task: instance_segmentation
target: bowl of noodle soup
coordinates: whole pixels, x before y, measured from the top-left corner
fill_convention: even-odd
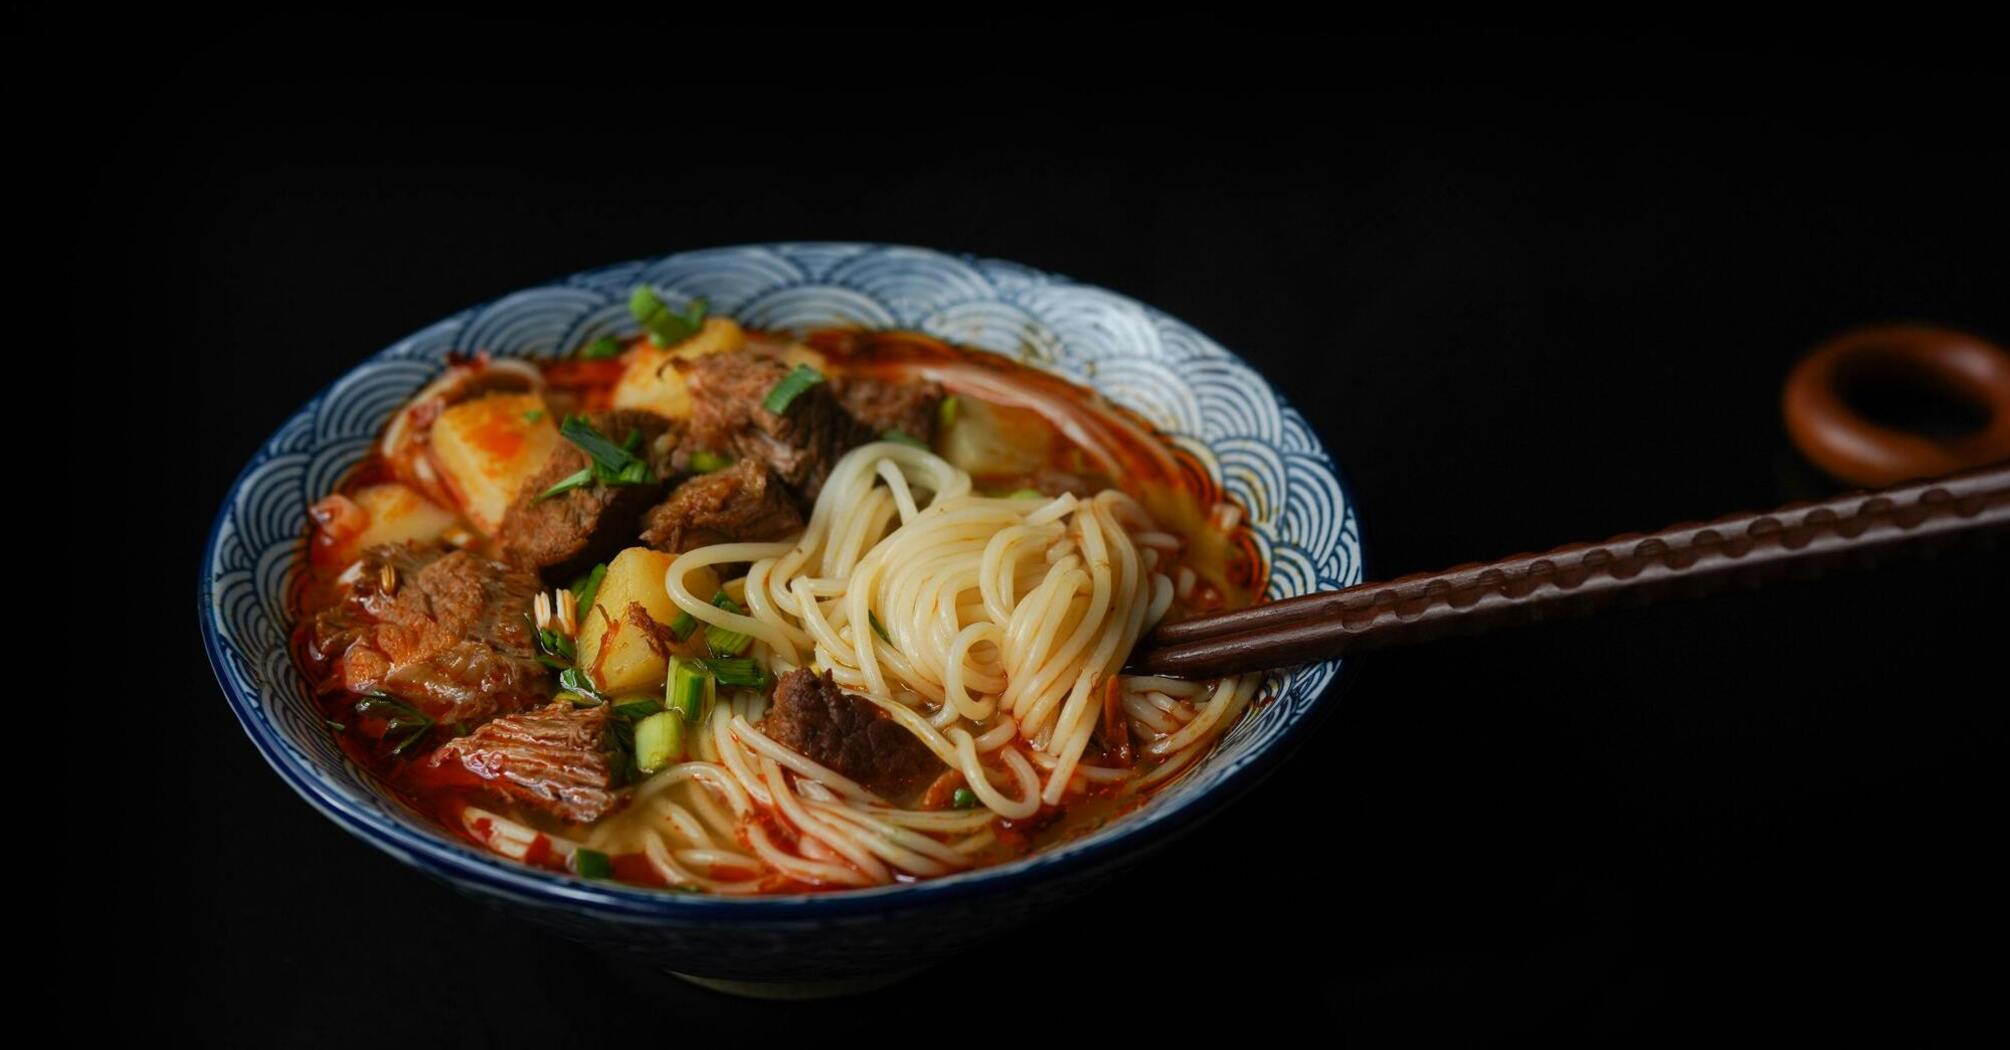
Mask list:
[[[1281,758],[1325,702],[1337,662],[1206,684],[1118,679],[1128,648],[1168,610],[1241,583],[1256,601],[1348,586],[1362,580],[1358,524],[1334,464],[1305,420],[1251,368],[1192,328],[1123,296],[1009,263],[878,244],[777,244],[701,250],[582,273],[460,312],[376,354],[326,388],[262,446],[225,498],[202,561],[198,614],[217,679],[252,742],[287,785],[346,830],[423,872],[562,934],[711,984],[754,994],[813,994],[861,987],[953,953],[1070,900],[1216,811]],[[637,337],[630,297],[638,286],[676,303],[702,301],[751,333],[791,333],[829,359],[1040,413],[1114,485],[1094,491],[1003,492],[915,441],[867,440],[831,461],[797,530],[774,540],[699,543],[650,564],[668,609],[711,631],[743,636],[769,692],[722,684],[683,744],[685,760],[627,790],[623,807],[574,836],[448,791],[451,808],[431,808],[395,772],[329,731],[327,699],[303,667],[295,629],[322,599],[312,545],[302,543],[305,511],[373,466],[398,436],[406,406],[471,359],[504,371],[543,368],[592,339]],[[811,669],[840,691],[868,700],[963,788],[955,808],[907,800],[810,758],[788,735],[777,676],[818,709]],[[1217,585],[1171,564],[1203,534],[1229,537],[1245,571]],[[1101,751],[1105,708],[1131,719],[1139,761],[1117,770]],[[634,858],[643,880],[581,877],[573,852]],[[1066,809],[1068,826],[1035,834],[1041,816]],[[1095,410],[1055,406],[1081,391]],[[771,837],[765,827],[817,832]]]

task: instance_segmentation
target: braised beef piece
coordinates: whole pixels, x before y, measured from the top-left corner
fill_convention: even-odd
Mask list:
[[[317,613],[312,630],[313,653],[334,663],[345,688],[354,693],[385,693],[408,703],[444,726],[472,726],[495,716],[542,704],[551,694],[550,675],[535,655],[535,641],[528,617],[541,583],[529,569],[440,546],[397,544],[369,548],[361,558],[360,574],[348,598]]]
[[[940,407],[945,393],[938,384],[927,381],[900,382],[860,377],[838,377],[831,380],[833,391],[847,412],[880,435],[896,430],[932,446],[938,428]]]
[[[795,367],[770,354],[745,350],[702,357],[686,366],[684,377],[695,410],[683,446],[766,462],[805,504],[813,503],[832,465],[845,451],[875,438],[878,432],[850,416],[838,402],[827,382],[818,382],[799,393],[780,415],[767,411],[762,402]]]
[[[674,427],[671,421],[646,411],[619,410],[586,414],[586,421],[618,446],[635,433],[642,435],[638,455],[650,462],[658,482],[620,487],[593,482],[548,498],[538,498],[553,485],[591,465],[585,452],[569,442],[562,443],[544,466],[527,483],[505,515],[497,535],[508,559],[541,571],[546,579],[559,583],[577,576],[632,542],[644,512],[662,497],[663,481],[670,475],[670,458],[662,440]]]
[[[576,708],[568,701],[559,701],[534,711],[498,718],[481,726],[470,735],[448,741],[429,760],[434,767],[453,762],[511,798],[573,822],[588,823],[611,811],[617,804],[603,739],[607,716],[606,707]]]
[[[664,552],[679,553],[709,544],[780,539],[803,528],[803,516],[780,478],[765,463],[745,458],[729,467],[685,480],[665,501],[645,513],[641,538],[645,544]]]
[[[806,757],[870,787],[890,799],[912,792],[938,775],[945,767],[927,746],[867,699],[843,692],[829,675],[800,668],[781,677],[761,727],[769,736]]]

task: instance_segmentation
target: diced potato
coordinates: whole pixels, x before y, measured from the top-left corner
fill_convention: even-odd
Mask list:
[[[611,560],[591,610],[580,610],[581,622],[577,637],[577,662],[601,692],[615,695],[662,690],[668,663],[644,625],[634,619],[630,605],[639,605],[653,623],[667,628],[681,613],[664,588],[664,576],[675,556],[645,548],[626,548]],[[708,598],[718,587],[716,576],[708,569],[696,569],[685,580],[694,593]]]
[[[735,321],[724,317],[708,317],[695,335],[672,348],[664,349],[651,340],[640,342],[629,354],[624,371],[613,392],[613,407],[620,409],[644,409],[675,419],[686,419],[691,415],[692,407],[681,373],[670,362],[674,360],[691,360],[708,355],[735,351],[745,347],[745,333]]]
[[[345,564],[353,561],[367,548],[387,543],[428,542],[439,538],[459,520],[453,512],[430,501],[408,486],[395,482],[368,486],[346,494],[360,512],[361,530],[337,536],[331,529],[322,529],[329,540],[329,554],[334,563]]]
[[[997,405],[967,396],[960,396],[955,417],[939,438],[940,454],[956,466],[978,477],[1022,476],[1034,473],[1049,465],[1053,440],[1053,428],[1037,413],[1027,409]]]
[[[544,464],[561,441],[556,424],[541,398],[534,394],[497,393],[451,406],[440,414],[429,435],[432,455],[461,504],[461,510],[478,529],[493,534],[520,489]]]

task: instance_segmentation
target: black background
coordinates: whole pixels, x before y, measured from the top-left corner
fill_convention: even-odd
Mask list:
[[[95,387],[109,366],[131,412],[109,430],[145,509],[112,539],[145,555],[120,568],[122,587],[160,603],[135,659],[161,668],[113,845],[119,931],[106,940],[149,1024],[266,1045],[589,1042],[848,1031],[907,1039],[993,1027],[1072,1038],[1251,1032],[1385,1037],[1602,1037],[1881,1028],[1918,1035],[1974,1018],[2000,989],[2004,922],[1996,763],[2004,733],[2002,552],[1363,658],[1296,760],[1217,821],[1062,915],[882,994],[823,1004],[759,1005],[706,993],[539,934],[414,875],[315,816],[265,769],[216,695],[189,613],[201,539],[230,478],[293,408],[366,354],[460,307],[588,266],[689,248],[779,239],[874,239],[1008,258],[1131,294],[1192,323],[1252,361],[1309,415],[1349,476],[1378,578],[1827,492],[1782,438],[1776,391],[1793,358],[1848,325],[1916,317],[2010,339],[2005,78],[1976,26],[1365,24],[1316,32],[1286,24],[1046,17],[946,24],[937,15],[804,24],[752,12],[744,25],[652,17],[539,23],[455,16],[299,16],[276,22],[17,26],[20,55],[56,58],[42,90],[97,101],[24,116],[50,143],[23,164],[61,183],[49,214],[68,273],[68,323],[107,333],[112,365],[68,339],[63,368]]]

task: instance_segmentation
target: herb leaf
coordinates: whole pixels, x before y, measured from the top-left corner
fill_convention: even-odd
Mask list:
[[[793,401],[804,392],[815,385],[825,382],[825,378],[821,373],[805,364],[799,364],[793,371],[776,383],[763,400],[763,406],[767,411],[776,415],[784,415]]]
[[[589,467],[567,476],[537,496],[532,502],[540,502],[591,483],[594,476],[593,470]]]
[[[622,351],[621,343],[610,336],[603,336],[584,346],[577,352],[580,358],[588,360],[602,360],[619,356]]]
[[[580,415],[570,415],[560,427],[561,435],[585,453],[592,462],[588,470],[590,479],[605,485],[635,485],[651,483],[656,479],[647,462],[635,454],[641,443],[641,433],[633,430],[623,444],[617,445]],[[570,486],[580,474],[574,474],[559,484]]]
[[[692,299],[682,314],[671,311],[648,286],[638,286],[631,294],[629,305],[631,314],[654,338],[659,345],[668,348],[689,339],[701,328],[708,309],[707,301],[702,298]]]
[[[434,719],[402,701],[383,693],[372,693],[357,701],[355,708],[357,714],[382,720],[386,725],[382,740],[395,743],[389,752],[392,756],[401,757],[429,734],[435,724]]]

